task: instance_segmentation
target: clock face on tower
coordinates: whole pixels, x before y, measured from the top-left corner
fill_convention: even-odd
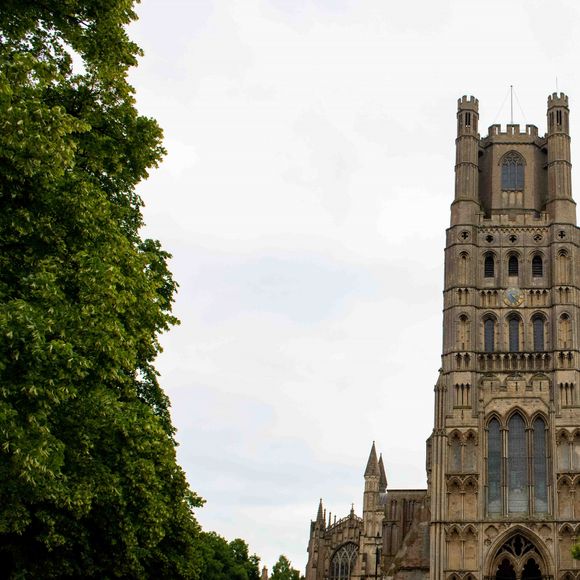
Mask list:
[[[520,306],[524,300],[524,291],[519,288],[515,287],[511,287],[504,290],[504,294],[503,298],[504,302],[507,306],[516,307]]]

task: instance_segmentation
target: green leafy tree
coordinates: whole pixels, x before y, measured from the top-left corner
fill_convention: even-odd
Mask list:
[[[224,538],[213,532],[203,532],[201,536],[202,560],[201,578],[205,580],[260,580],[259,559],[256,555],[249,556],[247,543],[240,539],[236,539],[228,543]]]
[[[177,463],[168,400],[159,385],[153,362],[159,352],[158,335],[176,322],[170,311],[176,285],[167,268],[167,255],[157,242],[140,238],[141,204],[134,187],[162,157],[161,131],[155,121],[138,115],[127,73],[141,52],[126,36],[125,27],[134,17],[133,0],[4,0],[0,14],[0,567],[4,578],[198,578],[201,567],[198,526],[191,511],[202,502],[189,488]]]
[[[292,568],[291,563],[286,556],[280,555],[279,559],[274,565],[272,569],[272,573],[269,580],[301,580],[300,572],[296,569]]]

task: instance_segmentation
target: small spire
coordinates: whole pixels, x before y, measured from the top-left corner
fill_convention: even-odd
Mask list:
[[[267,567],[265,565],[262,570],[261,579],[262,580],[269,580],[268,571]]]
[[[355,513],[354,515],[354,503],[351,503],[351,507],[350,514],[351,517],[354,517]]]
[[[316,523],[320,523],[324,524],[323,505],[322,498],[320,498],[316,520]]]
[[[332,515],[330,511],[329,510],[328,519],[328,527],[332,526],[331,525],[332,519]]]
[[[386,492],[387,486],[387,479],[383,461],[382,454],[381,452],[378,463],[380,475],[379,484],[379,491],[383,493]]]
[[[379,468],[375,446],[374,440],[372,446],[366,468],[364,474],[364,478],[371,476],[379,476]]]

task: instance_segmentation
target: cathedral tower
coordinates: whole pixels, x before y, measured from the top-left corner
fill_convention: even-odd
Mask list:
[[[554,93],[547,100],[547,133],[541,137],[535,125],[492,125],[483,139],[478,133],[479,103],[474,97],[462,97],[458,102],[454,201],[451,205],[451,223],[446,236],[444,286],[442,365],[435,388],[434,428],[427,442],[427,490],[400,490],[388,488],[384,468],[373,445],[364,475],[363,518],[353,514],[326,524],[321,505],[311,529],[306,580],[543,580],[580,580],[580,562],[572,559],[571,548],[580,538],[580,358],[578,324],[580,320],[580,270],[578,265],[580,237],[572,194],[568,96]]]
[[[433,580],[488,579],[576,578],[578,568],[569,554],[580,524],[580,399],[577,392],[580,367],[577,327],[580,300],[576,250],[580,239],[572,196],[568,97],[562,93],[548,97],[548,133],[541,138],[535,125],[492,126],[484,139],[477,134],[478,100],[464,97],[458,100],[456,154],[456,185],[445,249],[444,307],[442,370],[435,392],[435,425],[430,441],[429,492],[431,499],[431,541],[430,576]]]

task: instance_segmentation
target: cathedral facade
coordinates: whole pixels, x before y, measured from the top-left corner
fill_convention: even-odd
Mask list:
[[[442,366],[435,388],[434,428],[427,442],[427,488],[422,490],[389,490],[382,460],[373,444],[365,471],[362,518],[353,512],[339,520],[327,518],[322,502],[310,529],[306,580],[400,579],[405,580],[580,580],[580,562],[573,559],[570,551],[580,533],[580,360],[578,326],[580,302],[579,233],[572,195],[568,97],[554,92],[547,100],[547,133],[541,137],[535,125],[492,125],[483,139],[478,132],[478,99],[463,97],[458,101],[454,200],[451,205],[451,223],[446,236],[444,287]]]

